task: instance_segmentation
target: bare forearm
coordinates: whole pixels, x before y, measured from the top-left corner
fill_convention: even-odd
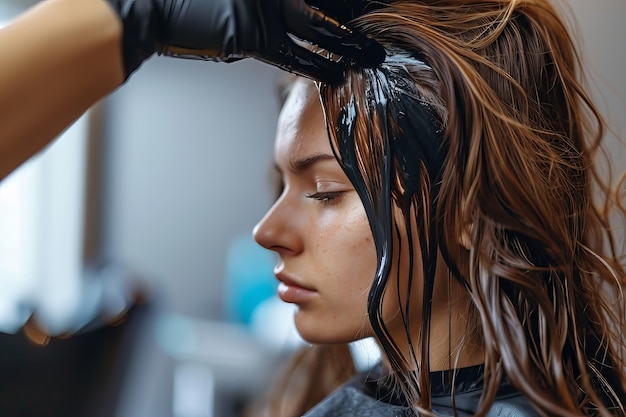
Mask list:
[[[123,82],[124,77],[120,44],[122,28],[118,18],[107,3],[102,0],[47,0],[27,12],[5,28],[0,31],[0,48],[2,52],[2,62],[0,66],[0,180],[31,156],[43,148],[96,101],[112,91]]]

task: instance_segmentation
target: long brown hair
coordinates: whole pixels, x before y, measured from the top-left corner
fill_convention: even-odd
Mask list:
[[[378,8],[357,19],[358,28],[387,47],[390,59],[379,69],[351,69],[342,85],[322,87],[320,91],[332,142],[340,162],[362,197],[377,248],[379,267],[370,293],[369,318],[391,367],[391,373],[417,412],[427,413],[431,406],[429,383],[429,317],[436,256],[441,253],[449,270],[470,298],[470,315],[474,321],[468,340],[480,340],[484,351],[484,389],[477,415],[487,414],[503,377],[520,390],[543,416],[626,415],[624,387],[625,352],[624,337],[626,310],[622,292],[626,276],[610,220],[623,221],[621,204],[610,192],[610,179],[600,177],[596,166],[606,125],[585,91],[582,67],[574,42],[557,10],[546,0],[403,0],[380,4]],[[381,318],[381,306],[389,278],[390,265],[402,250],[412,253],[414,245],[392,247],[400,223],[406,226],[405,235],[411,236],[411,225],[418,224],[423,269],[421,345],[407,357],[401,353]],[[407,54],[417,65],[394,65],[398,55]],[[400,299],[407,318],[412,301]],[[408,341],[415,339],[405,322]],[[393,207],[399,208],[401,219],[395,217]]]
[[[594,414],[624,416],[624,303],[621,292],[626,276],[610,225],[610,209],[618,206],[594,167],[604,132],[604,122],[584,89],[582,69],[574,42],[555,8],[546,0],[441,0],[437,1],[395,1],[359,19],[361,29],[391,50],[406,51],[432,69],[445,112],[441,148],[448,154],[440,168],[418,158],[427,167],[418,171],[421,195],[400,211],[421,217],[420,243],[439,248],[451,272],[467,288],[485,352],[485,389],[478,415],[486,414],[504,377],[525,394],[542,415],[575,416]],[[395,162],[385,171],[382,151],[372,152],[383,131],[395,128],[392,123],[372,127],[372,114],[357,114],[348,126],[344,114],[351,102],[367,96],[367,89],[378,76],[361,69],[352,71],[342,85],[322,88],[322,98],[335,148],[349,176],[363,182],[363,199],[376,238],[390,240],[389,234],[376,234],[376,227],[393,212],[382,207],[392,199],[397,206],[408,188],[399,167],[407,147],[389,147]],[[428,384],[428,298],[432,289],[432,256],[424,254],[424,320],[418,362],[402,356],[389,338],[379,313],[380,297],[371,299],[370,318],[396,376],[418,411],[430,408]],[[381,266],[371,292],[380,292],[389,278]],[[408,72],[406,78],[422,91],[431,90]],[[438,109],[440,103],[421,93],[419,100]],[[411,372],[411,365],[421,366],[418,379]],[[411,138],[415,141],[431,140],[427,134]],[[390,194],[384,194],[384,182],[390,183]],[[401,135],[388,134],[396,144]],[[430,112],[440,118],[443,112]]]

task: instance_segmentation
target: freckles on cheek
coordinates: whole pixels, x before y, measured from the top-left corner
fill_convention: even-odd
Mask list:
[[[344,255],[347,259],[351,259],[350,266],[353,270],[356,281],[354,284],[360,293],[368,293],[376,273],[377,260],[375,247],[372,235],[368,225],[361,226],[356,229],[351,231],[351,238],[350,242],[346,242],[346,247],[349,254]]]
[[[357,250],[363,251],[361,256],[365,256],[374,253],[374,245],[371,230],[364,215],[358,218],[352,219],[347,219],[343,231],[346,235],[351,237],[351,244],[350,246]]]

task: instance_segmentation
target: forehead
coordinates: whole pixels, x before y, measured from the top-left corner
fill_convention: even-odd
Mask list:
[[[276,138],[275,149],[276,159],[286,152],[304,155],[313,152],[330,151],[330,145],[324,117],[318,91],[314,83],[306,79],[298,79],[294,83],[279,116]]]

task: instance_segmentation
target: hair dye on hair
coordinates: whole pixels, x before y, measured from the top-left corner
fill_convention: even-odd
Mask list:
[[[411,286],[421,284],[425,299],[430,300],[432,296],[438,245],[436,239],[436,197],[442,168],[446,155],[446,147],[443,138],[446,112],[437,98],[438,86],[430,68],[423,62],[405,52],[393,51],[379,68],[352,70],[341,87],[332,87],[322,86],[320,91],[324,108],[338,106],[340,110],[336,120],[328,119],[331,137],[336,139],[333,148],[341,165],[360,196],[370,223],[378,258],[377,270],[368,300],[368,312],[373,329],[394,368],[408,373],[423,364],[427,374],[428,343],[424,343],[418,349],[422,357],[418,360],[414,348],[410,347],[412,358],[405,358],[384,324],[381,308],[393,262],[403,250],[412,255],[416,249],[412,229],[417,228],[424,278],[423,283],[414,282],[415,267],[412,258],[406,283],[408,295]],[[398,299],[409,345],[411,341],[408,317],[412,306],[409,299]],[[430,309],[430,302],[422,305],[422,340],[428,341]],[[407,382],[403,388],[408,393],[426,389],[427,380]],[[393,219],[394,204],[400,209],[405,230],[399,231]],[[394,235],[407,237],[407,248],[393,247]],[[367,161],[363,155],[375,155]],[[413,81],[421,80],[425,85]]]

